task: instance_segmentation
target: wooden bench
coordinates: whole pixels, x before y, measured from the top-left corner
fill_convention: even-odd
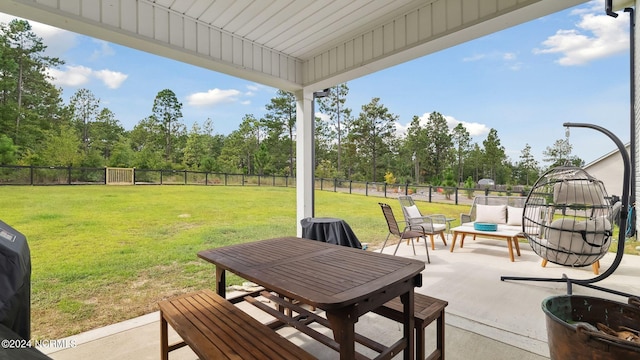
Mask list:
[[[415,345],[416,343],[416,359],[423,360],[426,354],[425,343],[425,328],[436,319],[437,321],[437,328],[436,349],[425,359],[430,360],[444,360],[445,356],[445,345],[444,340],[445,324],[444,317],[445,313],[444,309],[448,304],[448,302],[421,294],[415,292],[414,297],[414,313],[416,336]],[[403,305],[399,298],[395,298],[373,312],[398,322],[403,321]]]
[[[276,332],[252,317],[222,297],[210,290],[203,290],[197,292],[181,296],[177,298],[159,303],[161,319],[161,360],[168,360],[169,352],[187,345],[192,349],[201,360],[218,359],[317,359],[287,340]],[[172,345],[168,344],[168,323],[184,341]]]

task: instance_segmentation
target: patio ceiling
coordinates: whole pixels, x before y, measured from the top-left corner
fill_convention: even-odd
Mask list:
[[[294,91],[310,87],[317,90],[344,82],[546,15],[583,3],[587,0],[359,0],[62,0],[1,0],[0,8],[2,12],[116,43],[285,90]]]

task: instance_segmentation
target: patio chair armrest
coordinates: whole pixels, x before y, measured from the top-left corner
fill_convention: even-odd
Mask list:
[[[430,218],[431,218],[432,222],[435,223],[442,224],[446,224],[446,216],[442,214],[433,214],[433,215],[426,216]]]
[[[433,223],[433,219],[432,216],[421,216],[419,217],[412,217],[407,219],[408,222],[411,223],[415,224],[416,223],[423,223],[427,222],[429,223]]]
[[[460,216],[461,220],[461,224],[472,222],[471,216],[468,214],[461,214]]]
[[[423,234],[424,235],[430,234],[428,233],[424,226],[420,225],[408,225],[405,229],[406,232],[406,230],[418,232]]]

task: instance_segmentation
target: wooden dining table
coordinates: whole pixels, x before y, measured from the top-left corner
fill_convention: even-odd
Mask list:
[[[414,287],[422,285],[421,271],[426,267],[423,261],[357,249],[296,237],[282,237],[216,248],[199,252],[199,257],[215,265],[216,269],[216,290],[223,298],[226,294],[226,270],[287,298],[324,310],[335,340],[339,345],[340,359],[361,359],[363,355],[356,352],[355,341],[358,336],[355,332],[355,324],[361,316],[381,306],[391,299],[400,297],[404,306],[403,337],[380,353],[377,358],[389,359],[404,350],[404,359],[414,359],[413,313],[414,309]]]

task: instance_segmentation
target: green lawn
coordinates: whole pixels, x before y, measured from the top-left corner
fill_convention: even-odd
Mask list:
[[[34,338],[58,338],[124,320],[154,311],[159,300],[192,290],[214,286],[214,266],[197,258],[196,253],[201,250],[236,243],[281,236],[296,235],[296,189],[266,187],[142,186],[45,186],[39,187],[1,186],[0,196],[3,200],[2,220],[25,234],[30,247],[32,262],[32,333]],[[368,242],[373,249],[383,242],[387,234],[386,224],[377,202],[387,202],[392,206],[398,218],[402,217],[397,200],[320,191],[316,191],[316,216],[338,217],[347,221],[362,242]],[[440,213],[456,218],[470,207],[459,205],[418,203],[423,213]],[[238,278],[230,277],[229,282],[241,282]]]

